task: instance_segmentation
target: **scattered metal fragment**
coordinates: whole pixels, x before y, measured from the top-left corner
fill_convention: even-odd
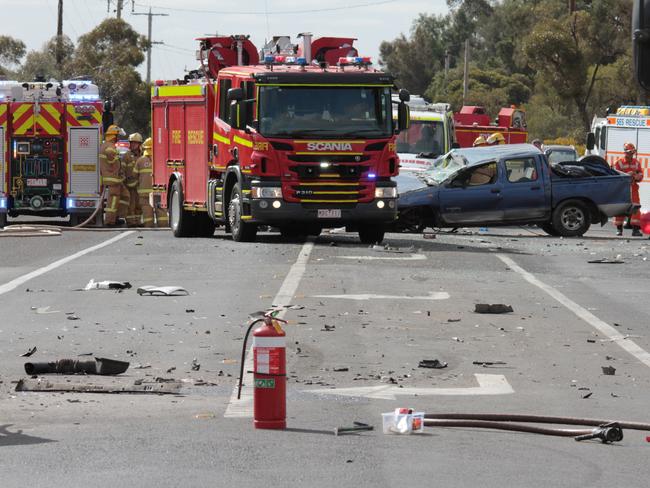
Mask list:
[[[485,367],[489,366],[498,365],[506,365],[507,363],[503,361],[473,361],[472,364],[475,365],[480,365]]]
[[[337,372],[345,372],[349,371],[349,368],[347,367],[336,367],[332,369],[334,370],[332,371]]]
[[[375,430],[373,426],[365,423],[354,421],[354,427],[339,427],[334,429],[334,435],[337,436],[344,434],[360,432],[365,431],[370,431]],[[351,463],[351,460],[346,461]]]
[[[190,294],[185,288],[178,286],[160,286],[146,285],[138,288],[137,293],[142,296],[142,295],[155,296],[186,296]],[[193,313],[194,311],[193,309],[192,312],[187,313]]]
[[[593,392],[589,392],[582,396],[583,399],[587,399],[591,397],[593,394]]]
[[[182,386],[181,382],[155,383],[145,383],[141,380],[137,380],[131,384],[117,383],[107,384],[91,383],[93,382],[76,383],[65,381],[57,382],[46,379],[21,379],[16,386],[16,391],[25,392],[69,392],[92,393],[142,393],[165,394],[179,394]]]
[[[105,358],[95,358],[94,360],[88,361],[82,361],[74,359],[61,359],[57,361],[51,362],[33,363],[29,362],[24,365],[26,373],[30,375],[43,374],[85,374],[108,375],[117,375],[125,372],[129,368],[129,363]]]
[[[58,310],[50,310],[50,306],[46,306],[44,307],[32,307],[32,311],[33,309],[38,314],[49,314],[60,313],[60,311]]]
[[[426,360],[421,360],[418,365],[419,368],[422,368],[441,369],[445,368],[449,365],[445,362],[442,362],[437,359],[429,360],[431,359],[424,359]]]
[[[460,319],[453,319],[451,318],[446,320],[448,321],[446,322],[451,323],[459,322],[462,320]]]
[[[76,321],[76,320],[80,320],[80,318],[74,314],[72,314],[67,316],[67,320]]]
[[[502,314],[514,312],[512,306],[503,304],[475,304],[475,313],[484,314]]]
[[[602,371],[604,375],[615,375],[616,370],[617,369],[612,366],[602,366]]]
[[[201,366],[198,362],[196,358],[195,357],[192,361],[191,368],[194,371],[199,371]]]
[[[91,279],[84,289],[84,291],[95,290],[118,290],[129,289],[133,286],[128,282],[111,281],[107,281],[95,282],[94,279]]]
[[[176,370],[176,367],[170,367],[170,368],[166,370],[166,374],[167,372],[168,374],[174,372],[172,371]]]
[[[623,260],[617,259],[599,258],[601,259],[597,259],[588,261],[589,264],[622,264],[626,263]]]
[[[35,346],[33,347],[23,354],[20,355],[20,357],[29,357],[33,355],[37,350],[37,347]]]

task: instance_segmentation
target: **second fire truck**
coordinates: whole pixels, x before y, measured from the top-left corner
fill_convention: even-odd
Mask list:
[[[179,81],[156,82],[152,90],[152,135],[154,147],[154,186],[158,205],[169,208],[171,227],[175,236],[212,235],[216,225],[223,225],[237,241],[253,241],[260,225],[276,227],[285,235],[319,234],[322,228],[343,226],[358,232],[363,243],[381,242],[385,225],[396,218],[397,189],[392,177],[399,173],[394,134],[408,126],[408,92],[401,91],[397,122],[393,122],[391,93],[395,89],[393,76],[371,68],[370,58],[360,57],[350,38],[322,38],[313,40],[310,34],[303,34],[300,45],[292,44],[287,37],[275,37],[259,53],[247,36],[207,37],[199,39],[200,69]]]

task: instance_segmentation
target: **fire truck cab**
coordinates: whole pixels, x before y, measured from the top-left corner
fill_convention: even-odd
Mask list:
[[[247,36],[213,37],[199,38],[200,69],[184,80],[156,82],[152,92],[152,128],[154,148],[154,190],[159,197],[158,205],[169,208],[172,231],[177,236],[212,235],[216,225],[224,225],[236,241],[254,241],[259,226],[277,227],[285,235],[319,234],[322,228],[343,226],[358,232],[363,243],[381,242],[385,225],[396,218],[397,186],[392,179],[398,172],[395,136],[398,129],[408,127],[407,94],[404,90],[398,106],[399,122],[393,123],[391,94],[394,88],[393,76],[371,68],[369,58],[359,57],[351,38],[322,38],[312,41],[310,34],[302,34],[302,45],[293,45],[288,37],[274,37],[259,53]]]
[[[29,215],[70,217],[73,224],[86,219],[100,203],[99,150],[102,125],[103,105],[100,100],[97,86],[88,81],[36,82],[23,83],[3,80],[0,84],[0,228],[7,224],[7,216]]]
[[[642,211],[646,212],[650,210],[650,107],[642,106],[622,106],[614,114],[610,114],[603,118],[593,118],[591,132],[587,135],[586,154],[602,156],[612,166],[618,159],[624,156],[623,145],[628,142],[633,143],[637,149],[636,157],[641,164],[644,174],[643,180],[639,183],[639,194]]]

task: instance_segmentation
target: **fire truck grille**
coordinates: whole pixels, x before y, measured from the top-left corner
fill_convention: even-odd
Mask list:
[[[329,201],[344,202],[348,201],[352,203],[358,201],[362,196],[362,192],[367,186],[360,184],[304,183],[297,183],[291,186],[291,192],[293,197],[306,203],[315,202],[324,202]]]
[[[287,156],[288,159],[295,162],[304,163],[320,163],[324,162],[333,163],[347,163],[364,162],[370,159],[370,156],[366,155],[329,155],[325,156],[321,155],[314,155],[292,154]]]
[[[318,179],[322,178],[351,179],[358,179],[362,176],[364,172],[368,171],[369,167],[364,165],[344,164],[329,164],[325,166],[322,164],[305,164],[303,165],[293,165],[289,167],[289,170],[297,174],[300,179]]]

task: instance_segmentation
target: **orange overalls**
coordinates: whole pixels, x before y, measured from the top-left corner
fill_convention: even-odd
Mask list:
[[[625,158],[620,158],[614,163],[613,168],[619,171],[623,172],[632,176],[631,189],[631,198],[633,204],[640,204],[639,187],[639,182],[643,180],[643,170],[639,162],[636,158],[632,158],[630,162]],[[640,209],[630,217],[630,224],[634,227],[640,227]],[[625,220],[625,216],[615,216],[614,220],[615,226],[622,226]]]

